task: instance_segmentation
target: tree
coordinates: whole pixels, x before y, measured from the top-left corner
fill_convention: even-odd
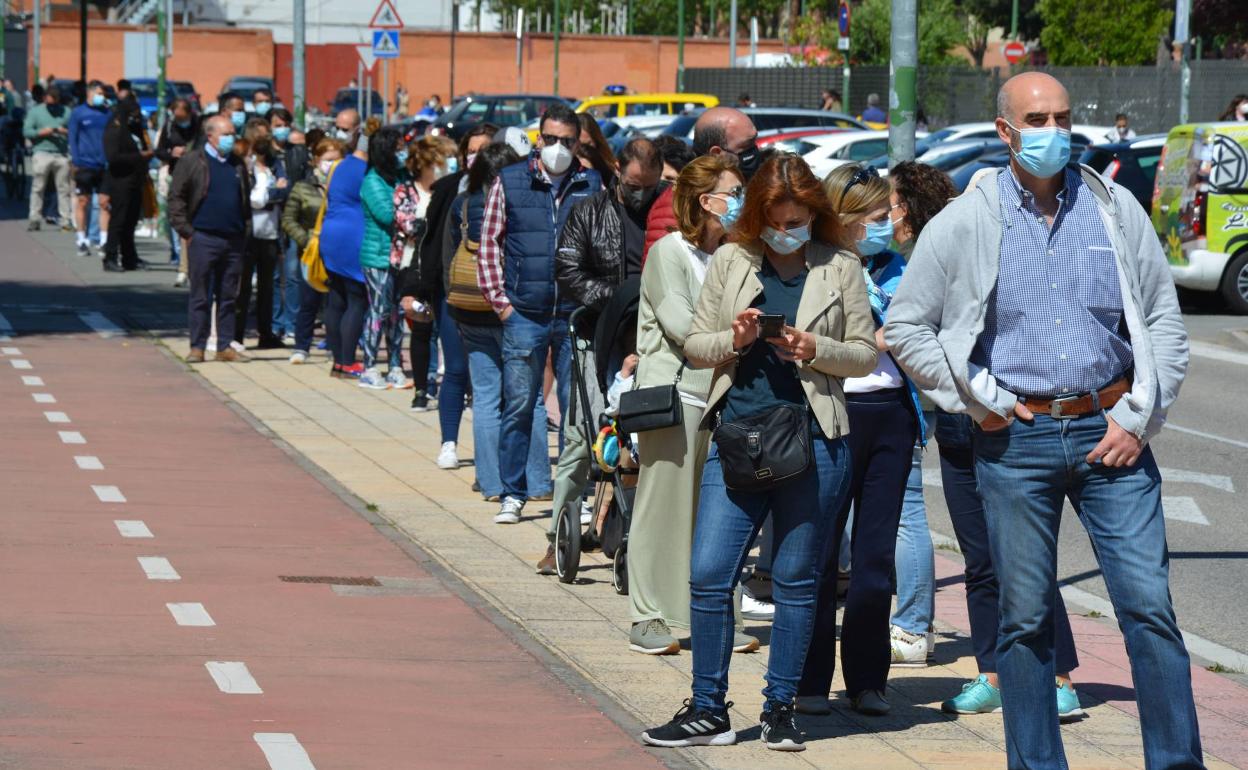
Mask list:
[[[918,39],[920,64],[929,65],[951,64],[961,60],[949,52],[962,43],[963,20],[954,0],[919,0]],[[850,56],[852,62],[862,64],[888,64],[890,60],[891,34],[891,0],[864,0],[852,8],[851,46]],[[795,24],[794,36],[789,39],[791,45],[811,45],[827,51],[835,51],[839,35],[838,21],[833,13],[828,19],[810,13]],[[837,63],[841,60],[839,56],[826,63]]]
[[[965,25],[961,42],[973,59],[976,67],[982,67],[984,57],[988,49],[988,38],[993,29],[1000,28],[1008,34],[1011,26],[1012,0],[958,0],[957,4]],[[1034,40],[1038,38],[1043,25],[1038,13],[1035,0],[1020,0],[1019,37],[1024,40]]]
[[[1169,33],[1174,11],[1164,6],[1174,4],[1163,0],[1040,0],[1038,7],[1044,26],[1040,39],[1052,65],[1067,66],[1144,65],[1154,62],[1159,38]]]
[[[1190,21],[1192,39],[1201,38],[1203,43],[1203,55],[1207,57],[1240,58],[1248,57],[1248,4],[1240,0],[1194,0]]]
[[[678,32],[678,0],[632,0],[632,26],[635,34],[676,36]],[[739,0],[739,34],[748,39],[749,18],[758,16],[761,36],[778,37],[788,33],[782,26],[788,18],[793,0]],[[691,36],[695,35],[695,26],[701,18],[704,32],[714,34],[715,28],[720,25],[726,32],[728,23],[729,0],[685,0],[685,34]],[[626,7],[627,0],[560,0],[560,10],[565,20],[578,12],[590,23],[592,32],[603,32],[600,25],[601,9],[604,5],[617,11]],[[542,20],[554,14],[554,0],[489,0],[490,10],[508,17],[523,8],[527,17],[537,13]]]

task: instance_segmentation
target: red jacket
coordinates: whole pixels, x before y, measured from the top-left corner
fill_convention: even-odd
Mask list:
[[[671,232],[678,230],[678,226],[673,207],[674,186],[670,186],[653,202],[647,218],[644,249],[642,259],[643,266],[651,246],[658,240]]]

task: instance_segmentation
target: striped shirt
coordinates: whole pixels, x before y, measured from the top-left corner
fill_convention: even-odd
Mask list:
[[[1086,187],[1078,171],[1068,168],[1053,225],[1049,227],[1032,194],[1023,188],[1011,168],[1000,176],[1000,207],[1003,226],[998,281],[986,308],[985,325],[970,360],[987,368],[1002,387],[1016,394],[1037,397],[1055,397],[1098,390],[1117,379],[1133,365],[1133,354],[1123,326],[1123,303],[1114,251],[1092,191]]]

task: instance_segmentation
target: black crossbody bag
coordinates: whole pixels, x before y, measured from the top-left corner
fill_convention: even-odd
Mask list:
[[[672,384],[631,389],[621,394],[617,419],[620,429],[626,433],[636,433],[678,426],[683,423],[683,409],[678,388],[685,366],[683,360]]]
[[[813,452],[808,405],[785,404],[762,413],[730,422],[720,422],[713,433],[726,486],[735,491],[761,492],[769,490],[805,472],[813,463]]]

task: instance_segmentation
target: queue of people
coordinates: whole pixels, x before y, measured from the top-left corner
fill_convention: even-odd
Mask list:
[[[550,499],[556,512],[582,501],[595,455],[578,410],[618,415],[621,389],[672,388],[678,417],[629,441],[639,467],[629,534],[630,652],[678,655],[686,632],[692,654],[692,690],[671,721],[641,735],[653,747],[736,743],[726,698],[732,657],[760,647],[742,626],[742,581],[753,548],[761,549],[753,574],[770,589],[750,598],[772,623],[760,737],[770,750],[803,750],[798,717],[829,714],[838,648],[849,708],[869,718],[889,714],[888,680],[893,667],[929,665],[933,649],[935,576],[922,487],[922,454],[937,442],[946,503],[965,560],[966,594],[978,675],[941,705],[955,715],[1004,712],[1010,768],[1064,768],[1059,724],[1083,716],[1072,678],[1079,657],[1056,583],[1056,535],[1062,500],[1069,497],[1090,532],[1133,660],[1148,766],[1203,768],[1187,659],[1169,596],[1159,478],[1147,444],[1176,396],[1186,367],[1186,339],[1164,258],[1138,202],[1090,170],[1070,165],[1070,98],[1052,76],[1027,72],[1001,87],[997,130],[1014,155],[1009,168],[983,171],[957,199],[948,178],[928,165],[900,163],[885,180],[869,166],[842,165],[821,181],[798,155],[760,151],[750,117],[727,106],[706,110],[695,123],[693,144],[635,138],[613,155],[594,122],[558,104],[542,115],[535,147],[521,131],[476,125],[457,142],[380,126],[344,109],[329,132],[298,133],[282,109],[248,116],[239,97],[225,96],[220,114],[197,119],[180,106],[151,149],[131,95],[102,119],[96,100],[65,116],[53,92],[29,126],[48,179],[60,175],[60,156],[74,154],[80,197],[108,188],[105,269],[134,268],[133,229],[151,156],[167,164],[171,247],[189,281],[190,361],[244,362],[254,272],[258,348],[291,347],[290,364],[312,363],[318,313],[323,318],[330,376],[372,390],[412,390],[412,410],[439,409],[438,467],[458,469],[462,414],[472,408],[474,490],[498,507],[494,523],[517,524],[530,501]],[[626,284],[639,286],[638,319],[624,362],[598,360],[592,323]],[[537,573],[556,573],[553,516],[548,547]],[[598,371],[619,368],[611,393],[600,392]],[[587,398],[570,397],[575,357]],[[550,381],[560,420],[549,425],[547,387]],[[553,475],[548,450],[553,427],[560,454]],[[580,523],[593,527],[596,512],[586,506]]]

